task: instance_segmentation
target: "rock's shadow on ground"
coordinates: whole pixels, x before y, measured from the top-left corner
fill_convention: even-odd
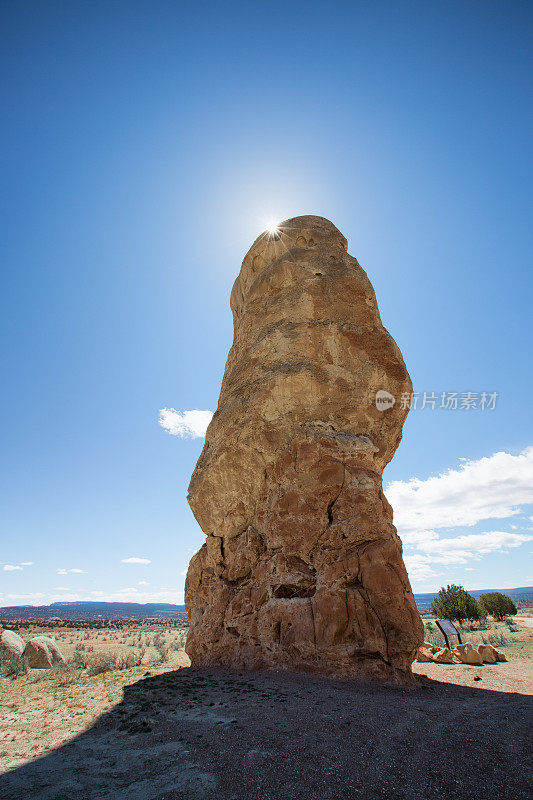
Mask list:
[[[417,689],[405,690],[293,673],[182,669],[142,680],[126,688],[124,700],[86,732],[45,756],[5,774],[0,780],[0,797],[5,800],[27,797],[36,800],[286,800],[348,800],[352,798],[404,798],[408,799],[493,797],[526,798],[529,785],[527,769],[531,743],[526,742],[531,719],[531,697],[448,684],[421,678]]]

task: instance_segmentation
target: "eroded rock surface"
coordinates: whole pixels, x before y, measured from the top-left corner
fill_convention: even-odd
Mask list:
[[[24,651],[24,657],[27,659],[29,668],[43,669],[47,669],[59,664],[66,664],[65,659],[59,647],[53,638],[41,635],[32,638],[26,645]]]
[[[0,632],[0,653],[5,653],[11,656],[21,657],[23,653],[25,645],[24,640],[17,634],[13,631],[5,629]]]
[[[186,648],[193,665],[220,665],[254,668],[286,668],[408,682],[411,678],[410,666],[422,641],[422,627],[403,563],[401,545],[392,522],[392,510],[383,493],[381,474],[398,446],[407,410],[398,402],[402,393],[411,391],[411,383],[398,346],[383,327],[371,282],[355,258],[347,254],[347,241],[330,221],[309,215],[281,223],[279,236],[260,235],[246,256],[231,293],[235,340],[229,353],[218,406],[189,487],[189,503],[208,540],[190,562],[185,599],[191,625]],[[398,399],[394,406],[382,411],[375,406],[376,391],[383,390]]]

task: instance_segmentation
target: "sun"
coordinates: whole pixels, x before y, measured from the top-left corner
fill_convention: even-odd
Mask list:
[[[269,220],[266,225],[265,231],[272,236],[273,236],[279,233],[279,223],[273,220]]]

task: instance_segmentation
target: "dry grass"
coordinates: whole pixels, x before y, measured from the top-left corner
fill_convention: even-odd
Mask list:
[[[81,629],[65,626],[55,628],[35,626],[18,631],[25,641],[36,635],[52,636],[56,641],[67,660],[67,666],[59,665],[51,669],[19,669],[6,664],[0,676],[0,762],[4,769],[45,753],[72,737],[90,728],[101,715],[110,710],[122,700],[124,687],[149,674],[171,671],[189,664],[184,648],[187,627],[166,624],[145,626],[133,623],[120,629]]]
[[[471,642],[475,648],[480,644],[490,644],[497,648],[503,650],[508,659],[533,659],[533,629],[526,627],[512,617],[511,619],[502,621],[495,621],[491,619],[472,622],[465,622],[461,625],[457,625],[463,642]],[[445,642],[443,637],[436,625],[434,618],[424,618],[424,639],[438,646],[444,646]]]
[[[145,625],[135,623],[119,628],[110,628],[78,629],[70,626],[50,627],[33,626],[17,631],[27,641],[34,636],[42,635],[49,636],[55,639],[67,661],[73,668],[89,670],[94,673],[118,669],[126,669],[138,665],[149,665],[172,661],[176,653],[183,651],[187,629],[184,624],[178,625],[163,622],[159,625]]]
[[[67,661],[67,666],[60,665],[50,670],[29,670],[21,659],[3,654],[0,660],[0,676],[12,680],[25,677],[30,684],[43,681],[56,681],[63,685],[79,681],[83,675],[92,676],[110,672],[129,670],[135,667],[146,667],[165,663],[169,667],[182,665],[187,628],[183,625],[171,625],[163,623],[159,626],[153,625],[143,628],[142,624],[132,624],[119,629],[80,629],[66,626],[56,627],[32,626],[19,631],[25,641],[37,635],[49,636],[55,639]]]

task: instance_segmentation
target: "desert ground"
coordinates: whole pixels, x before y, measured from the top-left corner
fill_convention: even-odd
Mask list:
[[[67,669],[36,670],[0,678],[0,798],[7,800],[30,797],[34,800],[240,800],[339,800],[355,798],[470,798],[474,795],[526,799],[532,783],[528,772],[533,685],[533,630],[528,617],[463,631],[462,635],[477,645],[483,638],[506,652],[509,662],[482,666],[414,664],[417,688],[403,689],[278,671],[256,672],[190,669],[184,649],[185,626],[141,626],[97,630],[68,627],[18,630],[25,640],[38,633],[55,636],[69,662]]]

